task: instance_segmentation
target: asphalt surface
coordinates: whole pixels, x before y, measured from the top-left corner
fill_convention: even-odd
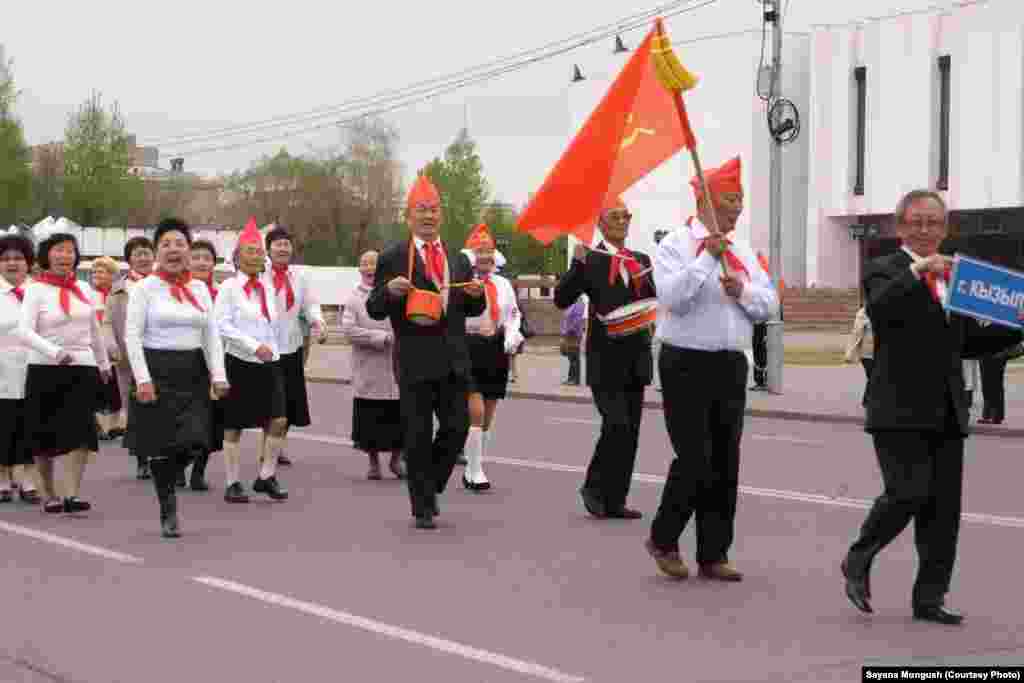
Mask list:
[[[932,664],[968,658],[990,664],[1024,663],[1024,625],[1017,586],[1024,533],[1024,502],[1018,492],[1024,465],[1016,439],[980,437],[970,439],[960,554],[950,604],[969,615],[963,629],[921,624],[909,619],[909,592],[916,564],[909,531],[880,557],[873,576],[875,616],[863,617],[846,602],[837,564],[880,485],[868,437],[854,425],[747,419],[734,561],[748,578],[731,586],[694,579],[679,583],[660,577],[642,547],[671,454],[660,411],[646,410],[631,504],[646,513],[640,522],[592,520],[584,513],[576,493],[599,427],[593,406],[527,400],[508,400],[499,407],[492,462],[484,464],[495,488],[482,496],[462,490],[457,471],[441,503],[440,529],[430,532],[412,530],[403,482],[367,482],[365,457],[348,446],[350,409],[348,386],[311,385],[314,425],[298,432],[288,446],[296,465],[279,472],[292,497],[281,504],[258,498],[246,507],[222,502],[223,470],[219,461],[210,464],[210,493],[180,493],[183,539],[160,539],[153,485],[135,481],[133,464],[122,449],[107,445],[87,474],[83,494],[96,508],[79,517],[50,516],[18,503],[0,506],[5,617],[0,620],[0,681],[91,683],[209,681],[441,680],[451,683],[486,681],[602,681],[671,679],[702,681],[857,681],[864,663]],[[255,437],[246,435],[243,474],[248,482],[255,474]],[[683,554],[692,564],[693,538],[689,530],[683,540]]]

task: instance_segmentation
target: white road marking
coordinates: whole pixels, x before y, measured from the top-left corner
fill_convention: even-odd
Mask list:
[[[756,434],[745,434],[743,437],[756,440],[777,441],[804,445],[824,447],[826,442],[818,440],[810,440],[784,436]],[[549,417],[544,420],[549,423],[562,424],[583,424],[596,426],[600,426],[601,420],[585,418],[571,418]]]
[[[84,543],[27,527],[0,521],[0,530],[68,548],[107,559],[130,564],[142,564],[143,560],[137,557],[100,547]]]
[[[214,577],[201,576],[191,579],[199,583],[255,599],[270,604],[283,607],[390,638],[400,640],[471,660],[556,683],[582,683],[585,679],[531,662],[517,659],[412,630],[388,624],[316,604],[265,591],[242,584]]]
[[[739,491],[747,495],[847,508],[869,509],[873,503],[869,500],[827,496],[819,494],[788,490],[781,490],[740,485]],[[488,462],[539,470],[581,474],[586,472],[585,467],[549,462],[493,456],[488,456]],[[991,515],[980,513],[962,513],[962,521],[994,526],[1014,528],[1024,528],[1024,518]],[[351,447],[354,443],[349,439],[333,436],[293,432],[289,434],[289,439],[295,439]],[[664,476],[637,473],[632,476],[634,481],[647,484],[663,485],[666,481]]]

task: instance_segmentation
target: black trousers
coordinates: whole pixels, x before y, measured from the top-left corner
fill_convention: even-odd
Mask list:
[[[865,372],[866,380],[865,388],[862,397],[862,405],[866,405],[868,398],[868,391],[870,384],[870,380],[874,365],[874,358],[862,358],[861,361],[862,366]]]
[[[655,546],[666,551],[679,551],[679,539],[692,516],[696,513],[697,561],[702,564],[727,561],[733,540],[737,498],[740,449],[744,417],[748,363],[744,353],[734,351],[710,352],[685,349],[663,344],[659,362],[666,427],[676,456],[670,467],[657,514],[652,525],[651,538]]]
[[[767,379],[766,367],[768,359],[767,344],[767,325],[763,323],[753,325],[752,350],[753,359],[755,367],[753,372],[755,385],[759,387],[766,387]]]
[[[980,362],[980,370],[984,403],[982,417],[1001,423],[1005,418],[1005,371],[1007,363],[1007,359],[982,358]]]
[[[603,501],[607,510],[614,511],[624,507],[629,493],[637,452],[644,396],[644,385],[623,388],[591,387],[595,403],[602,419],[600,435],[586,473],[584,488],[593,493]]]
[[[956,432],[874,432],[873,440],[884,483],[884,491],[875,501],[848,556],[851,573],[862,574],[868,572],[875,556],[901,533],[913,519],[915,543],[919,559],[918,571],[912,594],[912,604],[920,606],[941,605],[949,588],[955,562],[960,519],[964,449],[964,437]]]
[[[580,353],[578,352],[567,354],[568,361],[569,365],[567,381],[569,383],[579,383],[581,379],[580,376]]]
[[[463,449],[469,429],[467,381],[450,373],[445,379],[401,385],[400,400],[402,417],[405,423],[405,454],[407,470],[407,480],[413,516],[424,516],[434,507],[437,493],[443,493],[454,468],[458,454]],[[435,436],[433,430],[435,414],[440,424]]]

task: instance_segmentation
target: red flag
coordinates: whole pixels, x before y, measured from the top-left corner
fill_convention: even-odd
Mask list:
[[[657,26],[646,37],[555,166],[538,192],[534,195],[518,221],[517,229],[527,233],[547,246],[561,235],[572,234],[589,244],[593,236],[595,223],[606,200],[612,201],[655,168],[681,150],[692,137],[687,136],[676,108],[675,95],[664,88],[658,80],[650,51],[657,33]]]

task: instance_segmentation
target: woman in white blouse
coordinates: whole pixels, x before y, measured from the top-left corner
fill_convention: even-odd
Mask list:
[[[507,279],[494,273],[496,252],[495,243],[486,225],[480,224],[474,228],[467,240],[465,252],[469,257],[480,279],[484,282],[487,307],[481,316],[466,319],[466,331],[472,367],[472,385],[469,389],[469,411],[471,424],[464,449],[466,464],[463,480],[464,487],[475,492],[490,489],[490,483],[483,471],[482,464],[493,441],[493,426],[498,400],[505,399],[509,378],[511,359],[524,341],[521,331],[521,315],[513,287]]]
[[[0,237],[0,323],[0,503],[13,501],[13,487],[18,486],[21,500],[32,505],[40,503],[35,481],[35,469],[31,455],[25,447],[24,422],[24,395],[27,364],[27,351],[15,333],[20,321],[21,306],[24,296],[24,286],[28,272],[34,261],[33,246],[29,240],[20,234],[2,233]]]
[[[176,219],[164,219],[155,230],[157,267],[153,274],[136,284],[130,293],[125,330],[125,343],[137,390],[134,418],[136,449],[147,454],[159,503],[162,535],[168,539],[180,536],[175,485],[178,476],[194,457],[205,455],[209,448],[211,408],[211,385],[218,396],[227,395],[223,350],[213,314],[213,302],[204,284],[190,278],[188,265],[192,233],[186,223]]]
[[[276,299],[277,312],[279,362],[284,385],[288,425],[286,430],[292,427],[305,427],[311,424],[305,373],[304,350],[304,337],[300,314],[310,323],[312,337],[322,341],[326,338],[326,326],[319,303],[315,299],[305,274],[290,268],[293,252],[292,238],[285,228],[278,226],[270,230],[265,237],[265,245],[271,261],[271,267],[268,277]],[[283,451],[279,456],[278,464],[290,466],[291,462]]]
[[[25,405],[25,442],[38,467],[44,497],[44,511],[51,513],[88,511],[92,505],[78,497],[86,465],[98,449],[95,415],[100,381],[111,381],[110,364],[92,302],[80,288],[74,276],[81,256],[75,236],[65,233],[55,233],[40,241],[37,258],[41,271],[25,290],[17,336],[29,347]],[[67,497],[58,497],[54,481],[54,458],[66,454],[68,458]]]
[[[224,427],[224,453],[226,480],[225,500],[230,503],[249,503],[249,497],[240,481],[241,456],[240,449],[241,430],[259,427],[266,434],[259,460],[259,472],[252,486],[255,492],[264,493],[274,500],[284,500],[289,496],[276,477],[276,465],[284,447],[287,419],[284,384],[279,363],[276,299],[267,278],[260,277],[266,266],[266,254],[262,238],[254,221],[250,221],[239,237],[236,255],[240,273],[223,283],[218,291],[215,313],[226,354],[225,365],[231,390],[222,404]]]
[[[119,265],[114,259],[104,256],[92,261],[91,267],[92,282],[88,292],[93,301],[97,318],[100,324],[106,350],[113,365],[119,361],[119,352],[111,323],[105,317],[106,304],[111,292],[114,280],[119,274]],[[122,401],[117,381],[106,383],[101,387],[97,417],[101,440],[113,439],[124,435],[124,414],[122,410]]]

